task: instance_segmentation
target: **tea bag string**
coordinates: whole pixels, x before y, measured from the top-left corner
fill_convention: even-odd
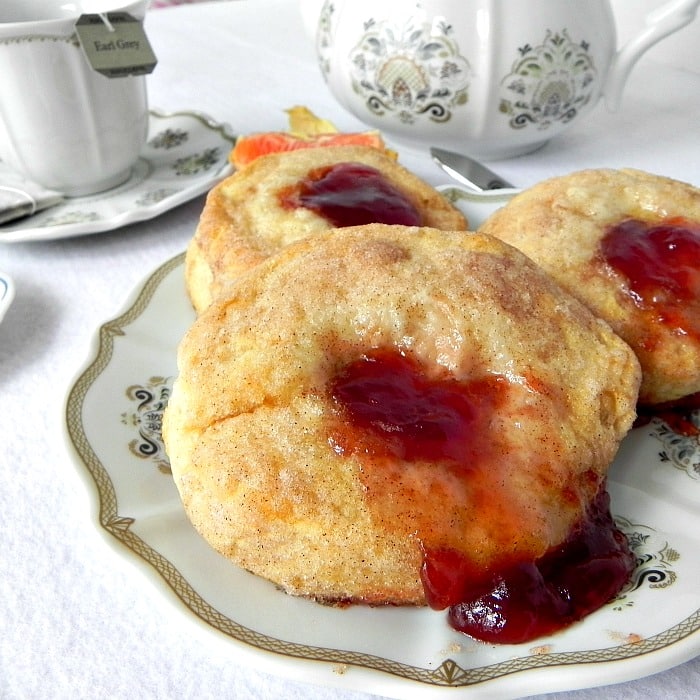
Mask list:
[[[110,21],[107,13],[98,13],[98,15],[103,22],[107,28],[109,32],[114,32],[115,30],[111,22]]]
[[[37,210],[38,204],[35,198],[29,193],[22,189],[4,185],[0,185],[0,191],[5,191],[10,193],[24,197],[27,201],[31,207],[31,209],[28,213],[28,215],[33,215]]]

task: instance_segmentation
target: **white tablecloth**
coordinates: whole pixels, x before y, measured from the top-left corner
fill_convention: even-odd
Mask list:
[[[287,698],[357,700],[372,697],[347,685],[338,689],[319,685],[320,676],[286,679],[242,661],[234,645],[200,633],[98,535],[91,498],[63,444],[62,427],[65,393],[88,354],[97,325],[117,315],[129,291],[155,267],[184,248],[195,227],[204,199],[200,197],[155,219],[106,233],[51,242],[0,244],[0,269],[15,278],[16,298],[0,327],[0,695],[9,700],[28,698]],[[167,110],[195,109],[230,123],[238,133],[282,128],[287,124],[283,108],[304,103],[345,130],[359,130],[363,126],[332,101],[318,72],[294,2],[287,0],[247,0],[187,5],[151,12],[146,27],[160,64],[149,78],[151,105]],[[533,155],[496,164],[503,176],[524,187],[548,176],[584,167],[633,166],[700,184],[700,63],[673,70],[649,56],[641,60],[632,76],[619,114],[609,115],[601,104],[586,121]],[[700,657],[679,667],[623,685],[555,694],[561,699],[691,697],[700,689]],[[445,176],[421,153],[402,152],[402,161],[432,183],[445,183]]]

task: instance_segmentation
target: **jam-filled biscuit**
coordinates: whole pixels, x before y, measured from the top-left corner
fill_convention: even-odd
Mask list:
[[[607,468],[633,420],[640,370],[633,352],[608,326],[562,290],[523,254],[492,237],[426,228],[370,225],[329,231],[293,244],[248,272],[196,320],[178,348],[179,372],[164,419],[164,434],[173,474],[190,521],[214,548],[244,568],[270,580],[288,592],[328,601],[450,606],[470,586],[482,586],[504,571],[521,570],[572,536],[603,493]],[[454,558],[464,586],[445,591],[439,571]],[[611,541],[625,563],[617,588],[625,582],[630,562],[618,533]],[[604,589],[601,604],[617,591]],[[584,576],[588,589],[599,585]]]
[[[304,150],[268,155],[258,159],[219,184],[209,194],[194,237],[188,248],[186,262],[186,281],[189,295],[196,310],[200,313],[231,280],[288,244],[312,234],[334,227],[375,223],[419,225],[451,230],[464,230],[467,226],[464,216],[433,188],[397,163],[393,158],[371,147],[339,146]]]
[[[643,377],[639,400],[642,407],[678,402],[700,391],[700,190],[688,184],[635,170],[589,170],[547,180],[521,193],[484,223],[480,230],[516,246],[546,270],[556,281],[603,319],[636,351],[642,367]]]

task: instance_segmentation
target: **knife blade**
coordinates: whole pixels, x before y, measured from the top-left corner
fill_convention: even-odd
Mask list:
[[[514,186],[499,176],[481,163],[468,156],[439,148],[431,147],[430,153],[434,161],[449,175],[454,179],[477,192],[497,189],[514,188]]]

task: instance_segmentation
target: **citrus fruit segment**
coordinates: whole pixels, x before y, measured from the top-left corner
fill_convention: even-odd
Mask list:
[[[253,134],[239,137],[229,157],[230,162],[239,170],[257,158],[271,153],[318,147],[350,145],[361,145],[373,147],[386,152],[384,142],[379,132],[371,131],[359,133],[327,133],[308,138],[301,138],[286,132],[270,132]]]

